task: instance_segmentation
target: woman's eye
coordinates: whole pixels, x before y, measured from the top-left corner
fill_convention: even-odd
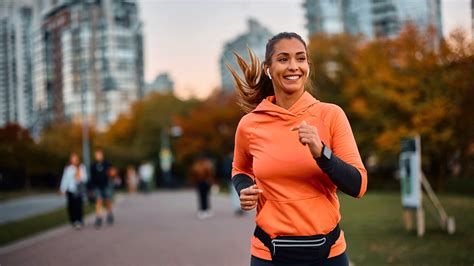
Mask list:
[[[297,59],[300,61],[305,61],[307,59],[304,57],[302,57]]]
[[[277,60],[280,62],[284,62],[288,60],[285,58],[281,58]]]

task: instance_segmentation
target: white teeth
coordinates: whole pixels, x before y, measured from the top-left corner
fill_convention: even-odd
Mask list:
[[[287,79],[292,80],[296,80],[300,77],[298,76],[288,76],[284,78]]]

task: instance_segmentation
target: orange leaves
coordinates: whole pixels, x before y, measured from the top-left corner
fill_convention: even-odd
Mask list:
[[[208,99],[192,109],[188,115],[177,118],[177,122],[182,128],[183,134],[176,142],[175,148],[178,160],[183,160],[201,152],[207,152],[216,155],[224,155],[231,150],[234,139],[235,130],[242,113],[237,106],[235,97],[226,95],[215,96]]]
[[[311,38],[309,51],[315,68],[314,79],[318,87],[318,95],[321,100],[339,104],[346,112],[350,120],[363,157],[378,152],[395,165],[399,151],[399,143],[401,138],[409,135],[420,134],[422,138],[423,148],[431,156],[428,161],[437,162],[444,160],[432,157],[460,150],[461,156],[474,156],[467,148],[474,138],[473,114],[474,110],[474,43],[467,38],[465,33],[454,32],[449,41],[439,40],[436,31],[429,29],[425,32],[418,32],[414,26],[407,26],[398,37],[390,39],[378,39],[363,43],[359,41],[341,43],[341,40],[351,40],[349,36],[336,36],[316,35]],[[324,67],[329,62],[337,62],[338,69],[335,77],[330,77]]]

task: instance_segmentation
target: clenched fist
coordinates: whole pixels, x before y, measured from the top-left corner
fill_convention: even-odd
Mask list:
[[[303,122],[299,125],[295,127],[291,128],[291,131],[298,131],[299,140],[303,145],[307,145],[309,148],[312,155],[315,159],[320,157],[323,144],[318,133],[318,131],[316,127],[307,124],[306,121],[301,121]]]
[[[262,189],[258,189],[257,185],[253,185],[251,186],[241,190],[240,193],[240,202],[241,208],[242,210],[249,211],[253,209],[257,206],[259,197],[261,193],[263,193]]]

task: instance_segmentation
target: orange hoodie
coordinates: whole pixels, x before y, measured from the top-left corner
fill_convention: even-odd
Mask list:
[[[312,97],[308,92],[304,92],[297,102],[287,110],[274,104],[275,96],[270,96],[263,100],[253,111],[242,118],[238,126],[235,139],[235,145],[232,175],[243,174],[250,176],[263,191],[260,197],[256,217],[256,223],[272,238],[279,236],[306,236],[329,233],[340,222],[339,202],[336,192],[337,188],[330,179],[318,166],[307,146],[303,146],[299,141],[297,131],[290,131],[292,127],[298,126],[303,120],[317,128],[320,138],[333,152],[337,156],[345,162],[353,166],[360,172],[362,180],[358,198],[365,193],[367,185],[367,174],[360,157],[350,125],[342,109],[336,105],[321,102]],[[251,254],[262,259],[271,260],[271,256],[268,249],[256,237],[252,237],[252,243]],[[329,257],[333,257],[341,254],[345,251],[346,245],[342,230],[340,236],[332,247]]]

